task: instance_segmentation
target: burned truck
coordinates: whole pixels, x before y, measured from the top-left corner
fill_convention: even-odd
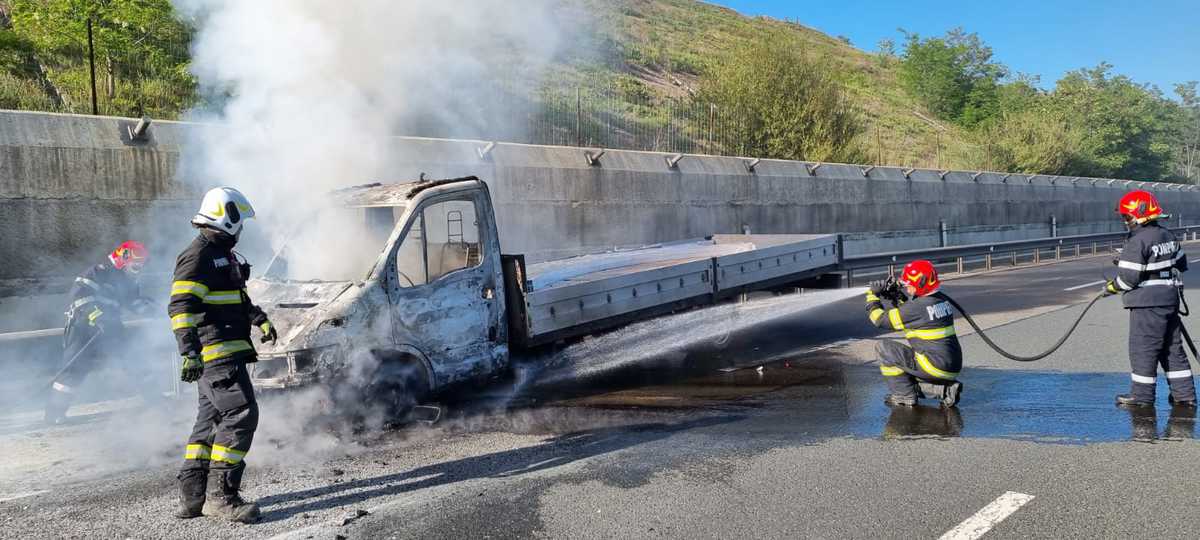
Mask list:
[[[486,379],[505,372],[513,349],[528,349],[590,334],[658,315],[713,303],[751,291],[800,282],[833,270],[840,257],[837,235],[722,235],[637,249],[605,252],[527,265],[523,256],[503,254],[489,187],[476,177],[445,180],[357,186],[333,193],[340,212],[349,212],[361,231],[342,235],[338,243],[362,242],[383,248],[360,261],[339,245],[283,250],[249,286],[250,296],[269,312],[281,335],[276,344],[260,349],[260,360],[253,368],[254,383],[262,389],[275,390],[344,383],[391,388],[393,392],[370,392],[381,399],[420,400],[424,395],[461,382]],[[304,258],[319,259],[338,268],[312,276],[289,270]]]

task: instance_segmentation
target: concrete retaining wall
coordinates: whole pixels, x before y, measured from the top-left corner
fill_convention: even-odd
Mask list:
[[[489,182],[496,198],[504,250],[539,260],[618,246],[631,246],[749,229],[755,233],[848,233],[847,253],[860,253],[938,245],[938,220],[947,222],[951,244],[1049,236],[1051,214],[1057,217],[1060,235],[1110,231],[1119,227],[1111,209],[1122,192],[1142,184],[1107,180],[860,167],[763,160],[751,172],[742,158],[686,156],[670,169],[665,154],[609,150],[593,167],[579,148],[498,144],[481,158],[485,142],[395,138],[392,143],[388,178],[346,178],[347,185],[373,181],[408,181],[424,172],[432,178],[475,173]],[[190,131],[199,126],[173,122],[154,122],[149,142],[131,142],[125,128],[133,122],[129,119],[0,111],[0,258],[0,296],[30,292],[73,274],[121,240],[132,237],[151,239],[156,263],[149,271],[166,272],[179,246],[177,238],[189,236],[187,221],[198,197],[176,173]],[[1163,199],[1164,206],[1194,224],[1200,216],[1200,192],[1178,190],[1178,186],[1146,185]]]

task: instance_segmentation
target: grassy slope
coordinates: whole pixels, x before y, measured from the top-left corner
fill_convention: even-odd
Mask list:
[[[869,125],[865,143],[874,161],[892,165],[934,167],[938,166],[938,142],[940,137],[942,167],[967,168],[978,165],[982,160],[964,132],[955,126],[940,122],[941,130],[920,117],[933,118],[897,84],[896,61],[884,62],[876,55],[862,51],[835,38],[796,23],[760,17],[754,18],[743,16],[729,9],[691,0],[575,0],[586,5],[589,11],[602,14],[597,29],[603,40],[613,44],[622,58],[607,63],[609,67],[639,79],[659,93],[685,94],[687,87],[695,84],[713,60],[739,43],[768,29],[784,29],[797,35],[809,53],[828,57],[841,71],[847,90],[861,109]]]

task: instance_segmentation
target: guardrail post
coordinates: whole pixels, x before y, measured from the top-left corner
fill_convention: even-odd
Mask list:
[[[939,220],[939,229],[940,247],[947,247],[948,243],[948,229],[945,220]]]
[[[1075,252],[1074,257],[1078,258],[1079,257],[1081,256],[1080,247],[1079,243],[1074,246]]]
[[[1092,242],[1092,248],[1091,253],[1093,256],[1097,255],[1097,242]]]
[[[1061,260],[1062,251],[1061,246],[1061,245],[1055,247],[1055,260]]]
[[[1040,263],[1040,248],[1034,248],[1033,257],[1033,264],[1037,264]]]
[[[1017,251],[1014,250],[1011,254],[1011,262],[1013,267],[1016,267],[1018,264],[1018,255]]]
[[[1050,218],[1050,237],[1054,238],[1058,237],[1058,233],[1057,220],[1055,215],[1051,213]]]
[[[960,256],[961,257],[957,257],[956,261],[957,265],[957,273],[960,274],[964,273],[964,258]]]
[[[992,268],[992,255],[989,253],[985,255],[985,269],[987,270],[991,270]]]
[[[853,285],[853,269],[847,269],[846,274],[846,288],[851,288]]]

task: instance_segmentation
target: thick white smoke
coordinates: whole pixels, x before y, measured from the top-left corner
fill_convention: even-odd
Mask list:
[[[276,246],[300,224],[310,223],[328,201],[323,194],[332,189],[370,182],[405,180],[389,175],[389,136],[419,132],[451,133],[485,128],[507,116],[490,105],[496,98],[494,81],[519,75],[529,82],[554,55],[560,36],[549,1],[457,0],[450,2],[378,0],[175,0],[176,7],[199,26],[193,47],[193,70],[206,94],[228,97],[214,100],[217,110],[197,110],[193,116],[198,120],[220,124],[184,149],[182,175],[206,186],[225,184],[243,189],[259,211],[258,223]],[[312,244],[350,248],[346,244],[366,235],[355,235],[342,224],[320,228],[323,232]],[[337,257],[312,257],[306,265],[337,264]]]

